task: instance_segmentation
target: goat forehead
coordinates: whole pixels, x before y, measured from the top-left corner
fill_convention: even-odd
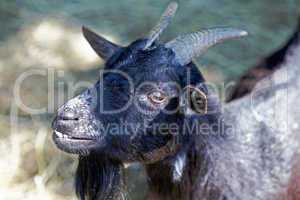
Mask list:
[[[171,50],[166,48],[162,45],[159,45],[150,50],[145,50],[138,48],[134,48],[130,46],[124,49],[117,55],[110,60],[108,61],[107,66],[108,68],[112,68],[120,70],[126,70],[127,68],[131,69],[150,68],[154,68],[158,66],[162,67],[168,65],[172,60],[174,56],[172,51]]]
[[[146,69],[137,70],[137,72],[133,74],[131,78],[135,86],[146,85],[150,84],[157,85],[161,85],[164,83],[168,83],[173,82],[171,83],[176,83],[179,81],[179,77],[175,70],[171,68],[165,67],[157,67],[153,69],[152,68]]]
[[[141,65],[130,66],[130,65],[124,67],[119,69],[120,70],[107,71],[106,75],[104,77],[104,82],[108,84],[115,83],[116,85],[129,84],[127,83],[133,84],[137,86],[146,82],[156,83],[163,82],[178,82],[180,74],[179,75],[178,70],[175,68],[167,64],[149,65],[145,65],[141,64]]]
[[[166,67],[168,68],[159,68],[159,67],[154,70],[147,73],[148,77],[147,78],[148,81],[157,82],[169,82],[178,81],[178,78],[179,76],[173,68]]]

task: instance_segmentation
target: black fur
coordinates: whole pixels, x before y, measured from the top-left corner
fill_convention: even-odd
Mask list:
[[[76,173],[76,183],[75,181],[77,195],[81,200],[90,199],[88,200],[108,199],[118,199],[124,194],[123,189],[124,191],[123,168],[120,162],[112,160],[105,155],[97,154],[92,153],[88,156],[79,156],[79,162],[78,167]]]

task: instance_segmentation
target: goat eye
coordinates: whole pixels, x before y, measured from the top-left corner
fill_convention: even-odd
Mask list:
[[[167,99],[167,96],[161,91],[155,91],[148,94],[148,96],[149,100],[154,104],[160,104],[164,103]]]

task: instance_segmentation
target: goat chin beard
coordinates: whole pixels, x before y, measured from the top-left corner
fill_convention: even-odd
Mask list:
[[[76,193],[78,197],[82,200],[121,200],[126,199],[126,195],[124,181],[124,177],[123,172],[124,168],[121,162],[113,160],[104,155],[91,153],[87,156],[79,156],[79,161],[76,173],[76,178],[75,182],[76,188]]]

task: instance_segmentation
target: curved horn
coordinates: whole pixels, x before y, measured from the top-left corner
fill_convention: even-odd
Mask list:
[[[198,57],[206,51],[210,47],[214,45],[222,42],[229,39],[233,39],[248,35],[246,31],[230,28],[216,28],[214,29],[210,29],[193,33],[180,36],[173,40],[167,43],[165,46],[173,50],[175,54],[175,59],[183,66],[191,62],[193,58]]]
[[[171,2],[166,9],[160,19],[156,26],[151,30],[149,35],[147,38],[148,40],[144,48],[145,49],[149,48],[153,43],[167,27],[170,23],[173,17],[174,17],[178,7],[178,4],[175,2]]]
[[[86,39],[94,50],[102,59],[107,60],[117,51],[121,48],[121,47],[109,41],[95,33],[89,29],[83,26],[82,29],[83,34]]]

